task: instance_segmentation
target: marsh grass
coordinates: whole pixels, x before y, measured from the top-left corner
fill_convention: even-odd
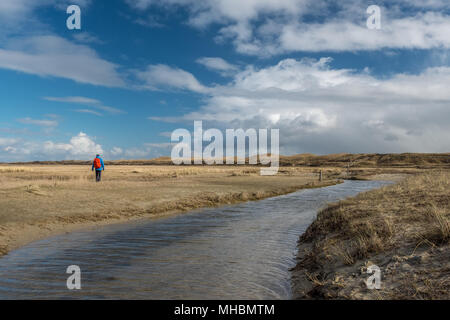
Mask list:
[[[440,244],[448,243],[450,239],[450,214],[444,209],[438,208],[434,203],[426,213],[427,220],[429,220],[430,224],[430,228],[421,234],[421,238],[427,239],[435,243]]]
[[[32,172],[33,170],[32,168],[26,167],[7,166],[6,166],[0,166],[0,173],[17,173],[28,172]]]
[[[106,171],[103,172],[101,184],[95,184],[95,175],[90,169],[90,165],[84,166],[69,165],[51,166],[31,166],[25,167],[8,166],[0,167],[0,189],[11,188],[24,187],[30,184],[36,185],[42,188],[55,188],[60,187],[64,188],[81,187],[91,188],[94,184],[96,188],[113,189],[118,185],[132,188],[134,184],[147,183],[153,183],[162,179],[176,180],[191,177],[201,177],[206,176],[215,177],[256,177],[260,175],[260,168],[256,167],[242,166],[133,166],[107,166]],[[295,176],[299,176],[314,180],[316,176],[315,169],[307,168],[281,168],[279,175]]]
[[[296,268],[307,272],[326,273],[330,275],[328,280],[331,281],[335,270],[340,269],[339,265],[355,266],[374,257],[385,257],[380,259],[389,260],[391,252],[403,253],[408,257],[431,250],[437,262],[440,259],[448,262],[450,231],[450,171],[435,171],[411,176],[399,183],[363,193],[357,196],[330,205],[318,213],[317,218],[300,238],[299,244],[308,248],[302,255]],[[444,270],[450,271],[445,265],[437,264],[430,260],[429,265],[420,265],[420,270],[414,272],[420,281],[415,294],[411,292],[409,298],[428,297],[442,297],[439,292],[448,287],[449,275],[445,276]],[[405,295],[394,290],[389,292],[384,292],[384,296],[395,298],[405,297]],[[399,271],[392,277],[404,278],[404,271]],[[337,294],[329,291],[331,287],[326,288],[327,294]],[[439,286],[433,289],[432,283]]]
[[[363,193],[355,197],[330,205],[319,213],[317,218],[300,239],[305,242],[333,234],[340,239],[340,243],[345,247],[350,247],[351,256],[355,260],[366,258],[371,254],[383,251],[395,244],[390,240],[400,241],[397,237],[401,230],[404,236],[402,241],[414,241],[418,234],[432,242],[447,243],[450,236],[449,213],[449,202],[450,178],[448,172],[436,172],[411,177],[398,184]],[[342,256],[339,249],[337,256]]]
[[[91,165],[39,165],[31,164],[27,166],[11,165],[0,166],[0,243],[7,244],[25,236],[21,230],[30,228],[38,235],[52,229],[63,230],[77,224],[105,224],[120,221],[150,217],[200,208],[260,199],[267,197],[288,193],[300,189],[335,184],[337,180],[326,180],[320,184],[312,168],[291,168],[276,176],[259,176],[259,167],[249,166],[164,166],[121,165],[107,166],[100,183],[95,183],[95,175],[91,170]]]

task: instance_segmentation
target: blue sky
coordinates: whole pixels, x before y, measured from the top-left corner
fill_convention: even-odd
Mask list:
[[[204,120],[204,127],[229,128],[279,128],[281,152],[287,154],[308,152],[321,154],[343,152],[450,152],[450,54],[450,4],[445,0],[411,1],[398,0],[369,2],[358,0],[341,1],[309,0],[203,0],[113,0],[109,1],[91,0],[1,0],[0,12],[0,161],[87,159],[100,151],[107,159],[150,158],[170,154],[170,132],[177,128],[192,129],[194,120]],[[75,3],[81,7],[82,30],[68,30],[66,7]],[[381,6],[381,30],[368,30],[366,8],[373,4]]]

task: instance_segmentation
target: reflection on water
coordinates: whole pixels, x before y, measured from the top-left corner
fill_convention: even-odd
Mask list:
[[[296,242],[314,218],[318,209],[326,204],[382,185],[387,182],[367,181],[347,181],[342,184],[325,188],[304,190],[287,195],[236,205],[203,210],[157,220],[149,220],[120,225],[102,227],[94,231],[78,232],[59,236],[36,242],[13,252],[0,259],[0,299],[86,298],[99,299],[289,299],[291,295],[290,276],[289,269],[295,265]],[[66,268],[70,265],[80,265],[82,273],[82,291],[69,291],[66,287]]]

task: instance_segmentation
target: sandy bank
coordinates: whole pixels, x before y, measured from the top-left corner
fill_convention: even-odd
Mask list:
[[[293,270],[293,289],[295,298],[300,299],[450,299],[450,171],[435,171],[411,176],[401,182],[362,194],[330,205],[319,213],[315,221],[299,239],[298,264]],[[381,290],[369,290],[365,282],[370,277],[366,270],[371,265],[379,266],[381,274]]]
[[[50,236],[85,228],[94,228],[101,225],[124,222],[138,219],[158,217],[204,207],[210,207],[260,199],[288,193],[304,188],[318,187],[336,183],[336,179],[327,179],[319,184],[317,173],[312,169],[282,169],[278,176],[259,176],[259,168],[251,167],[204,167],[144,166],[110,166],[105,173],[103,183],[95,184],[89,167],[83,166],[29,166],[0,168],[0,255],[30,242]]]

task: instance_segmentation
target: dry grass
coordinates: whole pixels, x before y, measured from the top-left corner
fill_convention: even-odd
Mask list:
[[[33,171],[33,169],[29,167],[8,166],[7,166],[0,166],[0,173],[14,173],[25,172],[29,172]]]
[[[446,168],[450,168],[450,154],[447,153],[435,154],[405,153],[401,154],[350,154],[343,153],[339,154],[334,154],[319,156],[311,154],[302,154],[290,156],[282,156],[279,163],[283,166],[308,166],[343,167],[347,167],[349,164],[351,168],[378,168],[382,167],[389,168],[399,167],[408,168],[435,168],[439,167]]]
[[[404,169],[408,168],[413,169],[450,168],[450,153],[444,153],[437,154],[429,153],[376,154],[351,154],[341,153],[339,154],[320,155],[308,154],[300,154],[289,156],[280,156],[280,166],[285,167],[322,167],[346,169],[350,164],[350,169],[357,171],[362,168],[366,169],[369,168],[373,169],[378,168],[389,169]],[[170,157],[160,157],[160,158],[145,160],[122,160],[106,161],[107,166],[117,165],[120,166],[170,166],[173,164]],[[83,165],[88,166],[91,161],[79,161],[68,160],[64,161],[43,161],[34,163],[39,165]],[[14,165],[23,165],[28,163],[17,163]],[[247,159],[245,163],[249,163]]]
[[[290,168],[282,171],[276,176],[259,176],[259,168],[248,166],[130,166],[107,166],[101,183],[96,183],[95,178],[90,165],[83,166],[73,165],[43,165],[15,166],[3,166],[0,176],[0,254],[5,252],[6,248],[12,248],[52,233],[66,231],[77,225],[105,224],[139,218],[160,216],[169,212],[181,212],[198,208],[259,199],[295,191],[301,188],[312,187],[334,183],[335,181],[325,180],[322,184],[318,184],[318,177],[313,168]]]
[[[370,259],[375,259],[380,267],[394,263],[392,257],[401,255],[420,260],[425,253],[434,257],[428,262],[417,265],[414,269],[409,271],[417,276],[420,295],[403,296],[399,294],[399,285],[409,275],[403,270],[391,270],[393,275],[385,286],[386,290],[376,293],[387,299],[404,298],[450,298],[448,290],[450,273],[445,273],[449,266],[444,257],[449,254],[450,222],[450,171],[436,171],[413,176],[397,184],[361,194],[355,197],[331,205],[319,213],[317,218],[300,239],[301,254],[296,269],[298,296],[309,297],[308,290],[314,295],[326,297],[375,298],[375,292],[364,291],[364,286],[359,285],[358,277],[349,275]],[[316,286],[310,287],[302,278],[301,272],[327,274],[328,285],[321,286],[320,291]],[[331,285],[334,274],[342,269],[347,270],[347,287],[336,290]],[[439,260],[446,261],[443,265],[435,266]],[[444,295],[440,294],[445,286],[447,291]],[[402,264],[398,263],[397,267],[401,268]],[[360,274],[359,281],[364,276]],[[432,282],[433,286],[428,285]]]
[[[430,224],[430,228],[425,233],[421,235],[424,239],[427,239],[435,243],[440,244],[448,243],[450,239],[450,215],[448,209],[439,208],[434,204],[432,204],[426,213]]]

